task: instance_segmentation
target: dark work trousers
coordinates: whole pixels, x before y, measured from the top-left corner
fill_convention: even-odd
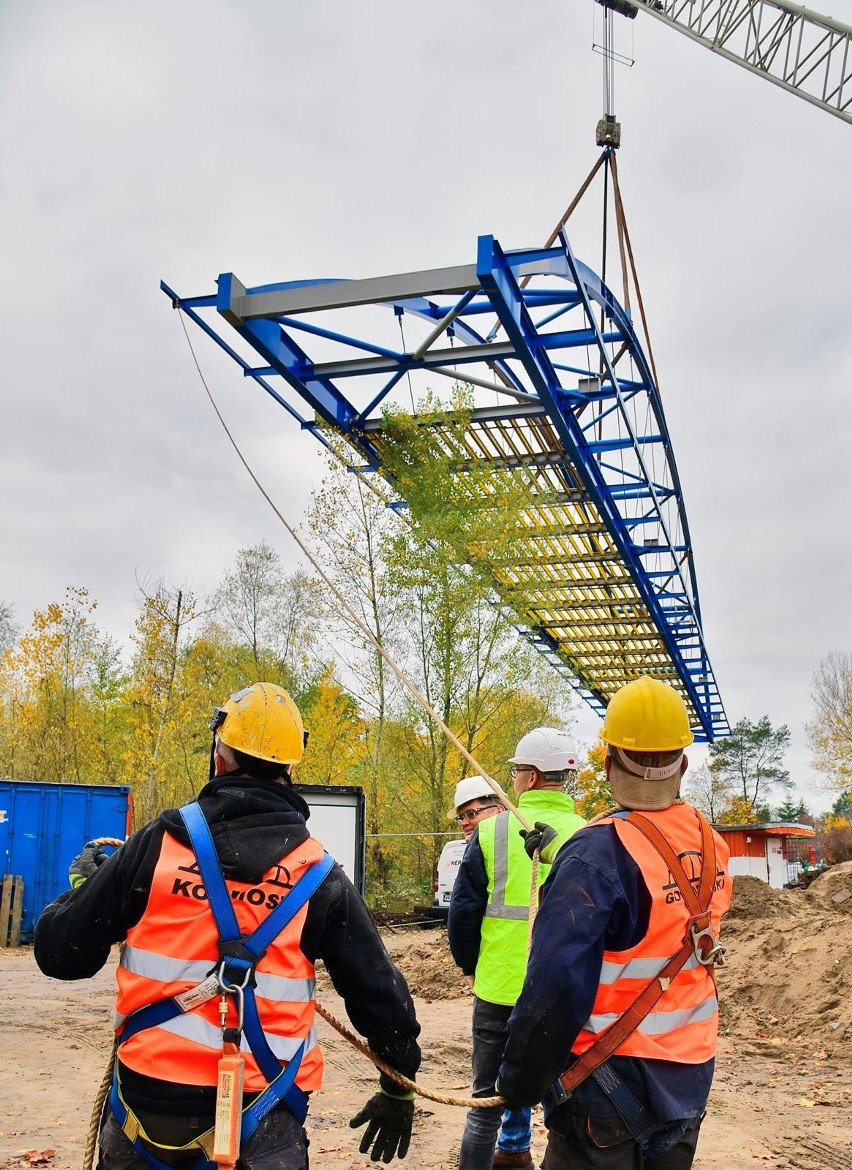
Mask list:
[[[495,1085],[508,1032],[508,1020],[513,1010],[511,1006],[494,1004],[474,997],[472,1024],[472,1097],[491,1097],[496,1095]],[[459,1154],[458,1170],[491,1170],[496,1140],[502,1117],[502,1107],[473,1108],[468,1111]]]
[[[549,1129],[546,1151],[540,1170],[647,1170],[688,1170],[692,1166],[702,1118],[697,1118],[681,1123],[685,1130],[672,1147],[663,1154],[649,1160],[644,1157],[640,1146],[618,1118],[595,1118],[569,1113],[561,1108],[558,1121],[560,1133]]]
[[[263,1118],[252,1135],[243,1145],[236,1165],[238,1170],[308,1170],[307,1137],[303,1128],[294,1116],[286,1108],[272,1111]],[[97,1170],[150,1170],[150,1165],[139,1151],[129,1142],[111,1111],[100,1136],[100,1158]],[[160,1161],[179,1170],[192,1170],[201,1155],[198,1149],[180,1153],[151,1146],[151,1153]],[[177,1119],[163,1117],[165,1128],[157,1132],[154,1126],[146,1124],[146,1131],[166,1142],[171,1136],[168,1131]],[[145,1114],[143,1123],[147,1123],[152,1115]]]

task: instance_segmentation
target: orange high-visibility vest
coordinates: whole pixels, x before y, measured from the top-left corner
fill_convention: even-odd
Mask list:
[[[129,931],[117,972],[116,1031],[131,1013],[142,1007],[181,994],[201,984],[219,962],[218,934],[194,853],[165,832],[143,919]],[[315,969],[299,948],[307,908],[305,904],[272,943],[256,968],[256,1000],[265,1039],[282,1064],[288,1063],[304,1040],[305,1050],[295,1081],[304,1092],[321,1088],[323,1060],[315,1035]],[[184,1084],[216,1086],[217,1064],[223,1050],[218,994],[180,1015],[130,1037],[120,1048],[120,1061],[129,1068],[152,1078]],[[323,845],[309,837],[254,884],[225,880],[240,929],[247,936],[264,920],[311,864],[323,858]],[[261,1091],[267,1083],[243,1036],[241,1045],[245,1060],[245,1090]],[[233,997],[229,996],[228,1026],[236,1023]]]
[[[638,945],[622,951],[605,951],[592,1014],[575,1041],[571,1052],[580,1056],[627,1010],[648,982],[660,972],[670,957],[681,948],[689,929],[689,916],[669,867],[643,833],[617,815],[595,824],[613,824],[622,844],[639,867],[652,898],[648,930]],[[696,1064],[707,1062],[715,1055],[718,1024],[718,1003],[712,970],[701,965],[693,955],[689,958],[653,1008],[619,1046],[615,1055]],[[689,805],[676,804],[658,812],[643,812],[664,833],[697,890],[701,867],[701,835],[695,812]],[[714,936],[718,937],[721,919],[731,905],[732,881],[726,870],[730,850],[714,831],[717,870],[710,905],[710,914]]]

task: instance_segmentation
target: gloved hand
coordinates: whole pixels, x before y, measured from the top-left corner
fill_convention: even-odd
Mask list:
[[[372,1096],[358,1114],[350,1120],[350,1127],[357,1128],[367,1122],[367,1128],[360,1143],[359,1152],[365,1154],[372,1145],[371,1160],[389,1163],[395,1155],[401,1159],[405,1157],[409,1149],[414,1111],[414,1092],[394,1096],[380,1088],[379,1092]]]
[[[89,841],[82,850],[73,860],[68,869],[69,882],[72,888],[76,888],[93,875],[96,869],[107,860],[108,854],[100,847]]]
[[[520,830],[520,834],[524,840],[524,848],[531,860],[534,853],[538,849],[540,861],[551,865],[563,841],[553,827],[543,822],[535,822],[533,830]]]

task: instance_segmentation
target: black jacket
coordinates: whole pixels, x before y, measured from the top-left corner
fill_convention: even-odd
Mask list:
[[[413,1077],[420,1066],[419,1027],[406,981],[389,957],[366,904],[337,864],[311,897],[301,939],[301,950],[310,962],[322,961],[353,1025],[377,1055],[406,1076]],[[112,945],[124,940],[145,910],[165,830],[184,844],[190,843],[178,810],[169,810],[131,836],[86,882],[62,895],[45,908],[35,927],[35,958],[43,974],[67,981],[91,977],[106,964]],[[206,784],[198,798],[209,825],[225,878],[243,882],[255,882],[310,835],[305,823],[310,813],[306,802],[288,786],[231,773]],[[174,1085],[133,1076],[127,1069],[125,1083],[130,1106],[178,1112]],[[195,1103],[202,1108],[210,1103],[205,1089]],[[383,1086],[393,1092],[395,1083],[381,1074]],[[181,1097],[182,1108],[188,1108],[186,1092]]]

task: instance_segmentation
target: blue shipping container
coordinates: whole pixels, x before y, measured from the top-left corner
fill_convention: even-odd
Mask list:
[[[0,875],[23,876],[24,886],[21,938],[25,940],[32,938],[35,923],[43,908],[69,887],[68,866],[88,840],[100,837],[126,838],[130,828],[131,790],[129,786],[83,785],[0,780]]]

